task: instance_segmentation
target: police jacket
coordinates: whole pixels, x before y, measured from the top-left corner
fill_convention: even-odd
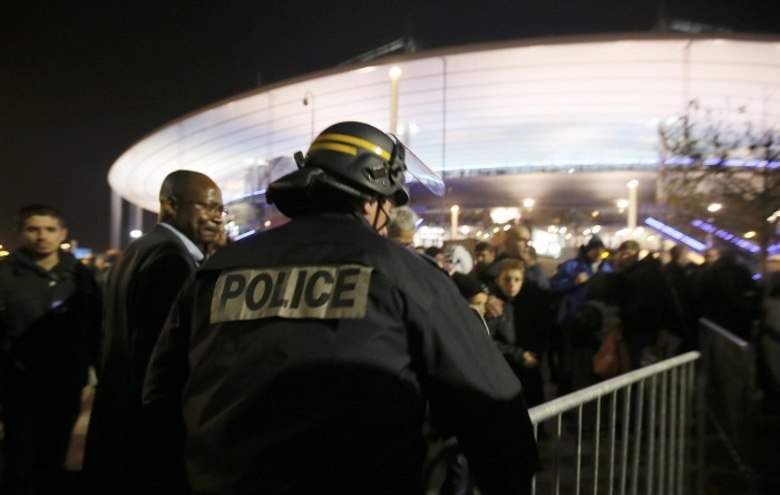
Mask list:
[[[48,271],[36,265],[21,249],[0,262],[0,342],[2,349],[0,356],[0,376],[6,386],[12,380],[16,385],[36,388],[69,386],[78,389],[86,384],[88,366],[95,363],[102,317],[101,294],[92,274],[69,253],[60,251],[58,264]]]
[[[147,375],[143,404],[165,418],[165,407],[176,407],[179,399],[187,432],[186,449],[187,472],[193,493],[420,493],[425,444],[421,431],[428,406],[437,428],[456,436],[484,493],[527,493],[538,454],[519,383],[478,320],[445,273],[408,250],[376,234],[362,219],[350,214],[321,214],[299,217],[285,225],[238,242],[215,253],[180,296],[155,349]]]

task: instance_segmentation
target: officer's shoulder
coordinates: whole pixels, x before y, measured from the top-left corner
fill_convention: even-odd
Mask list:
[[[436,259],[424,253],[420,253],[415,251],[411,253],[421,259],[436,270],[446,274],[448,273],[441,267],[436,260]]]
[[[387,266],[379,265],[380,270],[389,272],[397,280],[414,280],[432,289],[441,281],[449,279],[449,274],[436,263],[435,259],[400,245],[393,241],[388,240],[384,240],[388,254],[387,258],[392,262]]]

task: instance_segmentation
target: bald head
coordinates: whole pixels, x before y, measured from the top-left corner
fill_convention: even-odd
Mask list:
[[[160,205],[159,221],[164,222],[174,227],[200,247],[204,252],[208,249],[209,245],[218,239],[222,229],[224,207],[220,189],[212,179],[205,175],[197,172],[185,170],[178,170],[171,173],[164,179],[159,193]]]
[[[531,235],[530,230],[524,226],[514,226],[506,231],[504,242],[504,251],[508,256],[516,258],[522,258],[526,255]]]
[[[161,202],[171,196],[176,196],[186,198],[190,198],[199,191],[204,189],[211,188],[219,189],[212,179],[202,173],[186,170],[177,170],[165,177],[161,186],[159,197]]]

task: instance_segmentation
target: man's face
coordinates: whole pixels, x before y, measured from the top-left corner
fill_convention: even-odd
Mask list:
[[[487,266],[495,260],[495,252],[488,250],[484,250],[476,253],[476,259],[477,265],[482,266]]]
[[[222,229],[224,209],[221,192],[217,187],[207,187],[202,189],[190,190],[186,197],[179,197],[175,209],[175,227],[191,239],[194,243],[207,246],[218,241]]]
[[[615,260],[614,265],[616,269],[621,270],[626,268],[632,265],[638,261],[638,257],[639,251],[632,249],[626,249],[624,250],[618,250],[615,255]]]
[[[505,270],[500,273],[496,279],[496,284],[505,296],[513,299],[519,293],[522,287],[524,278],[524,274],[522,270],[516,270],[512,269],[510,270]]]
[[[504,245],[505,251],[509,256],[520,258],[528,251],[530,239],[530,232],[524,228],[520,228],[517,233],[507,237]]]
[[[528,243],[530,240],[529,236],[523,235],[519,237],[509,237],[504,244],[504,249],[508,255],[517,258],[522,258],[524,253],[528,250]]]
[[[21,228],[21,241],[24,249],[33,254],[39,256],[46,256],[54,253],[58,251],[61,244],[65,239],[67,235],[67,230],[61,224],[59,219],[46,215],[34,215],[27,218]]]

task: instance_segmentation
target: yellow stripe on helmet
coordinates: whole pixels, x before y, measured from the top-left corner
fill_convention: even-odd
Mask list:
[[[345,143],[353,145],[374,153],[386,160],[390,160],[391,156],[390,152],[367,140],[344,134],[333,133],[319,135],[311,147],[313,149],[315,144],[321,144],[322,141],[333,141]],[[350,154],[356,154],[356,149],[354,153]]]
[[[354,156],[357,155],[357,148],[353,146],[346,145],[338,143],[328,142],[315,142],[308,148],[311,150],[322,150],[335,151]]]

